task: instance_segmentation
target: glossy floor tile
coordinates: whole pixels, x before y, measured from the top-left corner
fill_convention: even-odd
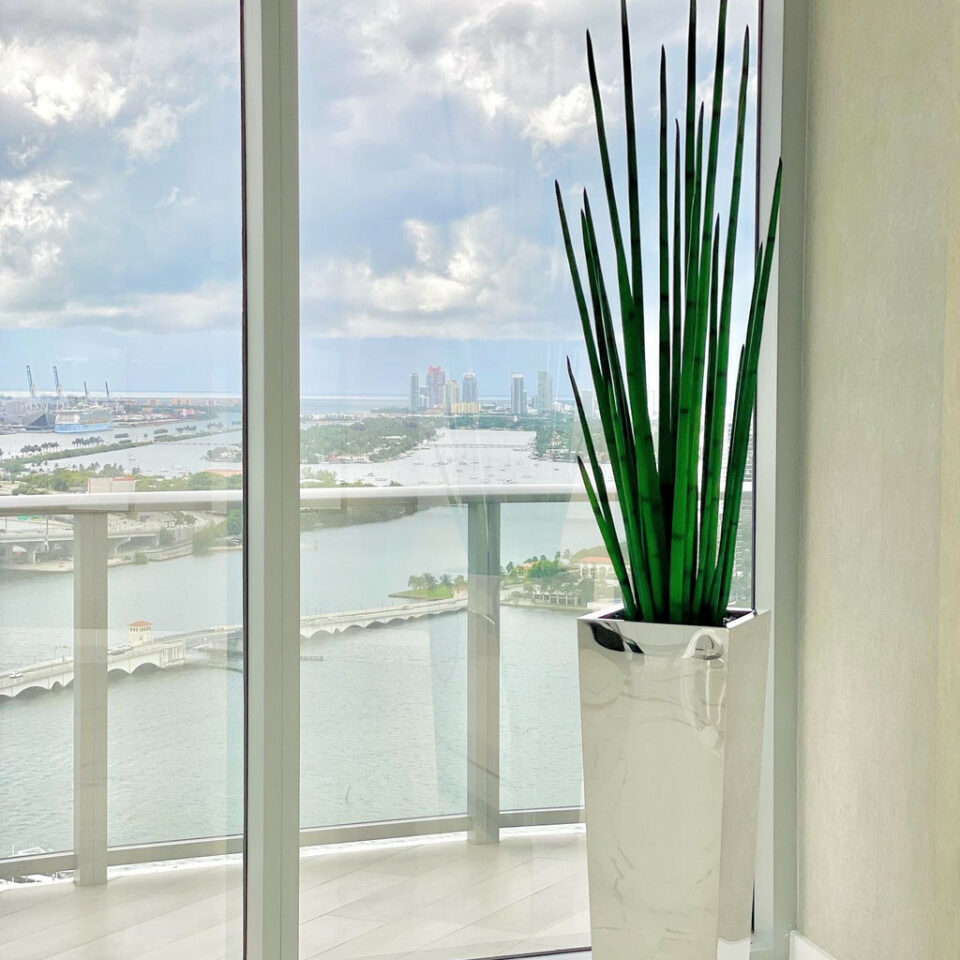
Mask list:
[[[590,943],[583,827],[505,831],[499,845],[470,845],[463,836],[346,845],[305,850],[301,858],[300,913],[300,960],[472,960],[540,952],[575,951]],[[241,864],[235,859],[113,870],[106,886],[80,888],[67,881],[0,887],[0,960],[240,960],[242,933]],[[569,959],[583,960],[588,954],[576,951]]]

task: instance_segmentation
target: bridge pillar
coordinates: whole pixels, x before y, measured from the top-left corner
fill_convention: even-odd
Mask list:
[[[106,514],[81,514],[74,517],[74,769],[74,809],[73,836],[76,861],[75,882],[81,886],[106,883],[107,863],[107,569],[108,543]]]
[[[500,800],[500,503],[482,500],[468,504],[468,577],[467,746],[468,774],[467,791],[468,813],[471,823],[469,836],[472,843],[499,843]]]

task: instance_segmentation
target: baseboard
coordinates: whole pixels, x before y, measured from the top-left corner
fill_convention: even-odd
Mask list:
[[[791,933],[790,944],[790,960],[835,960],[837,959],[815,945],[809,940],[795,931]]]
[[[728,941],[720,939],[718,942],[717,960],[750,960],[751,939],[749,937],[739,941]]]

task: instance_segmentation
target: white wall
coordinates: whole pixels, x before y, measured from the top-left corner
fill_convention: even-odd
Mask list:
[[[953,0],[811,0],[807,144],[800,651],[799,931],[839,960],[956,960],[960,951],[960,445],[960,2]]]

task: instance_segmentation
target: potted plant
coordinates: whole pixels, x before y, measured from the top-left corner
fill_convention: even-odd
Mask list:
[[[561,226],[623,530],[621,538],[600,457],[568,358],[568,368],[585,441],[588,464],[578,460],[583,483],[620,585],[622,605],[579,620],[581,711],[593,956],[599,960],[703,960],[746,955],[749,946],[761,746],[770,613],[728,608],[757,380],[758,359],[778,221],[782,172],[778,170],[764,242],[756,250],[752,294],[732,397],[728,397],[728,366],[749,67],[749,31],[744,36],[729,210],[724,225],[715,207],[723,91],[727,0],[721,0],[709,128],[696,101],[696,0],[690,3],[683,146],[679,120],[673,131],[672,192],[668,132],[665,51],[661,48],[659,154],[659,332],[657,429],[651,416],[648,393],[635,117],[626,4],[621,9],[626,134],[628,222],[626,242],[616,199],[596,68],[589,32],[586,52],[616,266],[615,292],[607,292],[591,205],[584,191],[580,220],[585,270],[578,265],[559,185],[557,195]],[[614,331],[613,311],[619,306],[622,345]]]

